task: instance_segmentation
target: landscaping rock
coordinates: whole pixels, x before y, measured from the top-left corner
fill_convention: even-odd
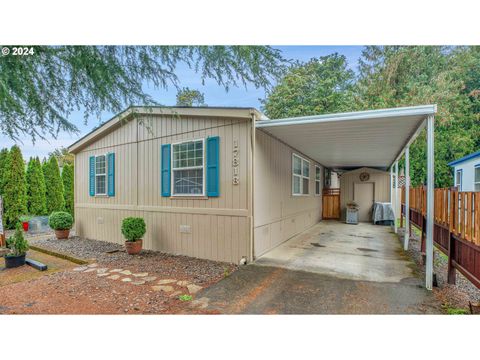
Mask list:
[[[144,277],[148,276],[148,273],[146,272],[142,272],[144,273],[137,273],[131,274],[135,277]]]
[[[198,291],[202,289],[202,287],[194,284],[191,284],[187,285],[187,288],[190,294],[194,294],[198,292]]]
[[[133,279],[126,277],[128,278],[124,278],[120,281],[125,282],[131,282],[132,280]]]
[[[155,280],[158,278],[155,276],[150,276],[142,278],[142,280],[147,281],[145,282],[150,282]]]
[[[157,284],[162,285],[173,283],[177,281],[178,280],[172,279],[162,279],[164,280],[159,280],[157,283]]]
[[[120,278],[120,275],[115,275],[117,274],[113,275],[112,275],[107,278],[109,279],[116,280]]]
[[[186,286],[190,284],[190,282],[189,281],[181,280],[183,281],[179,281],[178,280],[177,285],[185,287]]]
[[[164,286],[152,286],[152,289],[155,291],[159,291],[170,292],[174,290],[175,289],[171,286],[166,285]]]
[[[82,267],[77,267],[73,269],[73,271],[77,271],[78,272],[87,270],[89,268],[86,266],[80,266]]]
[[[144,280],[139,280],[131,282],[133,285],[142,285],[146,283]]]
[[[122,271],[120,273],[124,275],[132,275],[131,271],[127,270]]]
[[[168,296],[173,297],[175,297],[183,293],[181,292],[183,291],[175,291]]]
[[[88,264],[87,267],[91,268],[98,267],[98,264],[94,263],[90,264]]]
[[[86,273],[96,271],[96,269],[94,268],[88,268],[83,272]]]
[[[204,297],[200,298],[192,301],[189,306],[196,307],[203,309],[207,307],[208,307],[209,299],[210,298]]]
[[[116,273],[121,272],[124,270],[122,269],[113,269],[109,271],[111,272],[109,273]]]
[[[104,272],[106,273],[97,273],[97,276],[100,277],[108,276],[111,274]]]
[[[108,268],[98,268],[97,270],[97,274],[106,273],[108,270]]]

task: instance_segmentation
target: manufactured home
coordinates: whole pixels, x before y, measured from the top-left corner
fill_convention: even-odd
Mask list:
[[[480,151],[478,151],[451,162],[447,164],[453,168],[454,180],[454,185],[461,191],[480,191]]]
[[[70,146],[68,150],[75,154],[75,228],[78,235],[87,238],[122,243],[121,220],[128,216],[142,216],[148,225],[143,248],[208,259],[238,263],[243,259],[251,261],[326,218],[340,219],[342,210],[349,200],[358,200],[363,211],[360,219],[367,222],[372,201],[393,201],[391,187],[392,165],[396,163],[436,110],[434,105],[423,106],[271,120],[254,108],[184,107],[130,107]]]

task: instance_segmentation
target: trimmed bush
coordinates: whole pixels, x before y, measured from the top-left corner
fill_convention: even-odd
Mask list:
[[[53,155],[45,164],[43,167],[46,189],[46,203],[47,213],[50,214],[53,212],[64,211],[65,209],[64,191],[63,184],[60,174],[60,172],[56,158]]]
[[[4,204],[4,213],[5,225],[7,229],[14,229],[18,221],[20,216],[27,213],[27,199],[26,186],[25,165],[20,148],[16,145],[13,145],[8,155],[4,167],[4,171],[2,179],[3,183],[2,187]]]
[[[64,188],[65,211],[69,213],[74,217],[74,168],[72,164],[65,163],[62,172],[62,180]]]
[[[69,213],[61,211],[57,212],[54,212],[50,215],[49,220],[49,225],[52,229],[57,230],[68,230],[72,228],[73,224],[73,218]]]
[[[36,215],[43,215],[47,213],[46,206],[46,198],[45,194],[46,190],[45,181],[40,162],[38,158],[31,158],[29,162],[26,175],[27,185],[27,201],[28,213]]]
[[[29,245],[26,239],[25,239],[19,223],[17,223],[16,229],[14,235],[7,239],[6,244],[7,242],[7,246],[10,250],[10,253],[6,254],[7,258],[9,256],[20,256],[25,255],[29,248]]]
[[[146,232],[146,226],[145,222],[143,218],[135,217],[128,217],[123,219],[121,229],[122,233],[127,241],[135,241],[141,239]]]
[[[8,154],[9,152],[7,148],[3,148],[0,152],[0,195],[4,194],[3,193],[3,181],[5,169],[5,164],[7,160]]]

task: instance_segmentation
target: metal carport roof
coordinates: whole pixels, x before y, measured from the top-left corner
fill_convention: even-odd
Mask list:
[[[365,166],[387,169],[403,154],[405,147],[411,143],[424,127],[426,118],[436,112],[436,105],[423,105],[419,106],[343,113],[282,119],[262,120],[256,122],[256,128],[263,130],[293,147],[325,166],[333,169],[350,168]]]

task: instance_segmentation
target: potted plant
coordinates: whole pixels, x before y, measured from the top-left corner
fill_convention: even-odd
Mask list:
[[[50,215],[49,220],[49,225],[55,232],[57,239],[68,239],[70,231],[73,225],[73,218],[70,213],[60,211],[58,212],[54,212]]]
[[[122,233],[126,240],[125,242],[125,246],[127,253],[131,255],[138,254],[142,249],[142,238],[146,231],[146,226],[145,222],[143,218],[135,217],[128,217],[123,219],[121,229]]]
[[[25,232],[28,232],[29,228],[29,221],[31,220],[31,216],[25,215],[21,215],[19,219],[22,223],[23,229]]]
[[[4,255],[6,268],[12,268],[21,266],[25,264],[25,260],[26,254],[29,248],[28,242],[24,237],[23,233],[21,229],[20,224],[17,225],[14,235],[7,239],[7,247],[10,252]]]

